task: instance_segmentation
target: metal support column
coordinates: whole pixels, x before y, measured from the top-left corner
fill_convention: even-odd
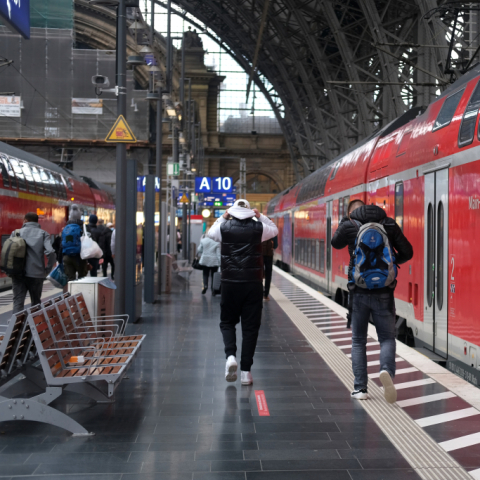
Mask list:
[[[154,303],[155,299],[154,285],[155,279],[154,264],[155,266],[155,180],[155,176],[151,175],[146,175],[144,206],[145,227],[144,236],[144,299],[145,303]]]
[[[187,245],[188,237],[188,205],[187,203],[183,203],[182,210],[182,256],[183,260],[188,260],[188,249]]]
[[[134,292],[126,290],[126,211],[127,199],[126,195],[127,187],[127,174],[126,145],[119,143],[116,147],[116,249],[115,254],[116,272],[116,281],[115,310],[116,314],[122,314],[126,313],[125,300],[128,296],[132,296]],[[117,115],[126,115],[126,33],[126,0],[120,0],[117,12],[117,84],[119,92],[117,99]]]
[[[126,292],[125,303],[125,313],[129,315],[130,321],[134,322],[141,316],[141,291],[142,287],[141,280],[141,264],[140,267],[140,272],[137,272],[137,223],[136,219],[137,207],[137,184],[136,180],[137,174],[137,161],[133,159],[128,159],[127,164],[126,198],[125,217],[127,227],[126,232],[125,279]],[[140,296],[140,310],[137,309],[138,303],[138,296]]]

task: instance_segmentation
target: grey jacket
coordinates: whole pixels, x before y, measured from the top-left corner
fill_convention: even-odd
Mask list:
[[[26,257],[25,276],[35,278],[45,278],[50,273],[56,261],[56,255],[51,243],[51,239],[49,234],[40,228],[39,224],[35,222],[26,222],[20,230],[20,235],[25,241],[27,246]],[[45,266],[45,260],[44,256],[47,256],[48,262],[47,268]],[[11,235],[13,237],[15,234],[15,230]]]
[[[201,256],[199,263],[204,266],[211,267],[216,267],[220,266],[221,262],[220,247],[220,243],[217,242],[207,237],[206,237],[201,240],[199,248],[197,253]]]

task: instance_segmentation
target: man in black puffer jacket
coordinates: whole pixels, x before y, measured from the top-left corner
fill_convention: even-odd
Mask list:
[[[234,205],[211,227],[207,235],[211,239],[221,243],[221,273],[222,277],[221,296],[221,318],[220,327],[223,337],[227,359],[225,373],[226,380],[230,382],[236,381],[237,377],[236,344],[236,324],[241,321],[243,340],[241,358],[241,385],[249,385],[254,382],[250,371],[252,365],[260,326],[263,303],[263,255],[262,242],[275,237],[278,233],[278,229],[274,223],[255,209],[250,209],[250,204],[245,200],[237,200]]]
[[[392,404],[396,399],[396,393],[392,379],[395,374],[395,323],[396,319],[394,297],[394,290],[396,281],[390,286],[370,290],[356,286],[353,279],[354,256],[355,244],[358,232],[361,226],[368,223],[378,223],[384,226],[397,265],[407,262],[413,257],[413,248],[394,219],[388,217],[383,209],[374,205],[366,205],[360,200],[352,200],[347,208],[348,216],[343,218],[331,242],[333,248],[340,249],[348,247],[350,258],[348,275],[349,301],[348,326],[352,325],[352,365],[355,377],[354,391],[352,393],[352,398],[363,399],[368,398],[367,387],[368,378],[367,371],[366,349],[368,322],[371,315],[377,331],[381,349],[380,358],[380,379],[384,386],[385,398]]]

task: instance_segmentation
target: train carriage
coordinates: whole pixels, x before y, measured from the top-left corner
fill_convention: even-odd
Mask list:
[[[476,385],[480,382],[480,323],[475,302],[478,279],[476,240],[480,233],[480,126],[478,119],[480,104],[480,66],[476,66],[427,107],[416,107],[307,177],[294,187],[274,197],[267,207],[267,212],[279,226],[279,246],[273,258],[278,265],[320,286],[338,302],[346,305],[347,291],[348,251],[331,250],[330,242],[350,200],[357,198],[384,208],[388,216],[395,218],[414,247],[414,258],[400,268],[396,290],[397,328],[399,336],[408,337],[418,346],[426,347],[442,358],[450,369]]]
[[[69,206],[73,203],[78,204],[86,217],[93,213],[105,214],[105,220],[113,222],[115,205],[108,187],[96,184],[94,189],[84,180],[72,172],[46,160],[4,143],[0,141],[0,233],[2,246],[13,230],[21,227],[26,212],[34,212],[38,214],[41,227],[51,235],[52,239],[61,232],[68,219]],[[0,289],[5,289],[11,285],[11,279],[4,274],[0,272]]]

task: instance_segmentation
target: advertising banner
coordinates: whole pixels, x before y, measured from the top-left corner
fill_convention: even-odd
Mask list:
[[[0,96],[0,116],[13,117],[21,117],[21,96]]]
[[[103,99],[93,98],[72,98],[72,114],[95,115],[99,115],[103,114]]]

